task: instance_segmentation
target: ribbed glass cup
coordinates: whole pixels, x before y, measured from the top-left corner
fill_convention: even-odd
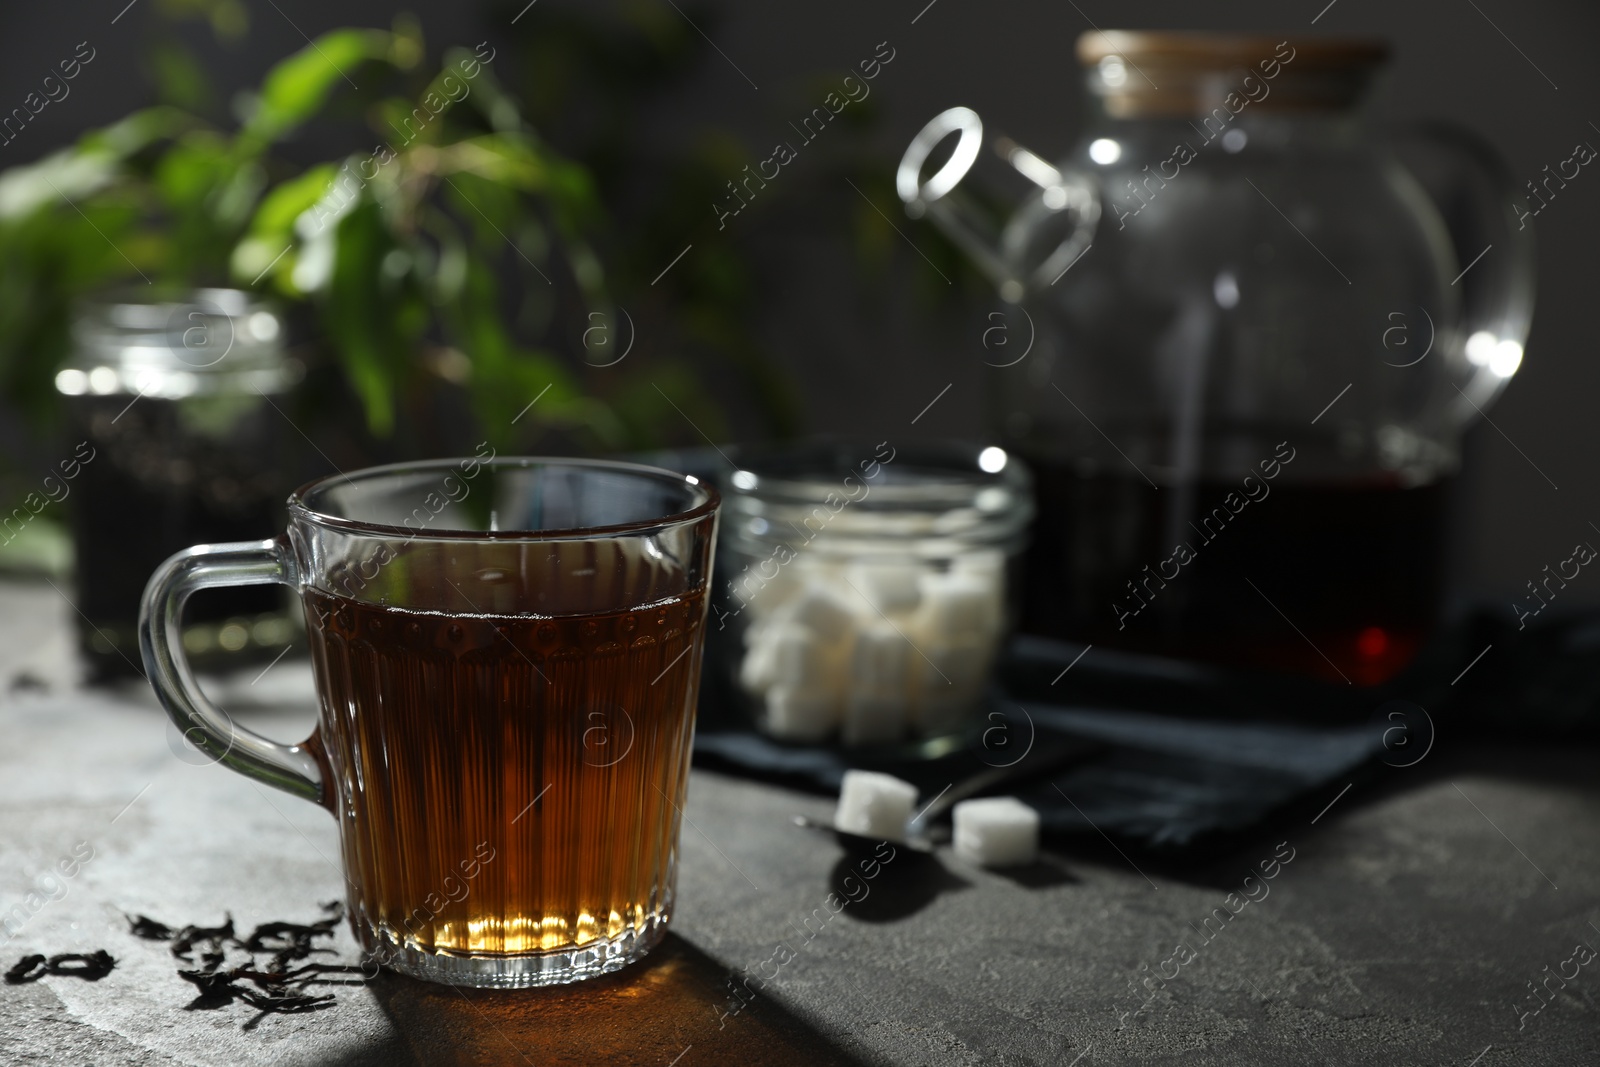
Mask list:
[[[563,983],[615,970],[645,954],[663,935],[672,909],[679,829],[689,764],[718,501],[715,491],[686,476],[632,465],[579,460],[473,459],[377,469],[315,482],[292,496],[287,541],[197,548],[168,562],[147,593],[147,657],[157,688],[182,729],[204,732],[226,764],[324,804],[338,818],[353,929],[374,960],[400,973],[450,984],[509,987]],[[156,620],[193,585],[280,580],[301,592],[321,709],[318,729],[304,745],[285,750],[212,717],[179,661],[169,670]]]

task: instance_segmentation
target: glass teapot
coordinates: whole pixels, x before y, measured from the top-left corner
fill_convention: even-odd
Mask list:
[[[1077,41],[1095,112],[1082,141],[1056,165],[993,132],[967,107],[942,112],[918,134],[903,157],[896,185],[909,213],[936,222],[996,284],[1005,307],[985,334],[995,432],[1034,466],[1039,503],[1022,624],[1032,632],[1375,685],[1404,667],[1429,632],[1442,591],[1447,487],[1459,464],[1461,431],[1493,401],[1521,362],[1532,308],[1532,236],[1503,163],[1472,134],[1433,124],[1399,137],[1369,135],[1358,108],[1388,52],[1380,41],[1096,31]],[[1012,191],[971,177],[987,165]]]

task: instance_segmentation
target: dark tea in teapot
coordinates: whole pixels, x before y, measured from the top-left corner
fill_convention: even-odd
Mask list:
[[[1031,596],[1024,594],[1022,626],[1032,633],[1242,666],[1291,671],[1368,686],[1386,680],[1411,659],[1434,620],[1442,584],[1446,483],[1407,486],[1382,480],[1334,482],[1257,481],[1265,492],[1218,480],[1201,481],[1187,495],[1171,483],[1153,486],[1132,470],[1094,469],[1036,458],[1033,462],[1039,506],[1027,563]]]

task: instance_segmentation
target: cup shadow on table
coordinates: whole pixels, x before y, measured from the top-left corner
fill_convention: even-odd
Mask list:
[[[752,1064],[858,1067],[861,1063],[763,991],[740,1002],[729,989],[730,969],[670,931],[648,957],[617,973],[569,985],[519,990],[464,989],[422,982],[386,973],[368,987],[397,1034],[371,1063],[464,1064],[517,1067],[604,1063],[658,1067],[679,1062],[696,1067]]]

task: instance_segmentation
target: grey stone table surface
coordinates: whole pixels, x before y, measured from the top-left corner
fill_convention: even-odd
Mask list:
[[[1009,875],[898,854],[835,916],[822,902],[850,868],[835,841],[791,826],[792,814],[828,815],[827,800],[697,770],[691,781],[673,933],[648,959],[616,975],[551,991],[465,992],[391,976],[334,990],[335,1005],[319,1013],[259,1018],[245,1005],[195,1012],[165,944],[130,937],[125,912],[179,922],[311,920],[342,889],[334,823],[321,809],[258,786],[189,751],[141,689],[77,689],[62,662],[66,610],[51,589],[0,587],[0,686],[25,668],[42,684],[0,694],[0,957],[107,949],[119,964],[98,983],[62,976],[0,989],[0,1064],[679,1064],[1384,1064],[1600,1064],[1600,962],[1578,963],[1580,942],[1600,949],[1600,789],[1594,752],[1539,745],[1510,748],[1441,744],[1422,762],[1341,796],[1320,816],[1284,826],[1259,842],[1178,871],[1134,861],[1100,840],[1068,843],[1030,870]],[[298,739],[312,720],[307,666],[287,658],[252,687],[249,677],[218,683],[219,701],[248,725],[282,739]],[[1275,853],[1281,861],[1269,883],[1245,878]],[[354,941],[341,929],[335,946],[353,962]]]

